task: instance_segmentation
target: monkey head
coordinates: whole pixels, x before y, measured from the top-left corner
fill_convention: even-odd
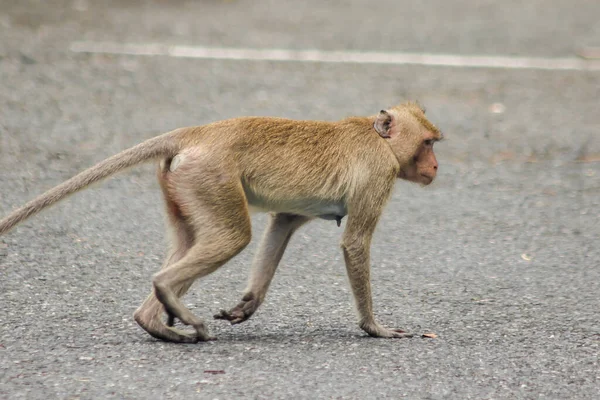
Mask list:
[[[436,177],[438,165],[433,149],[434,143],[442,139],[444,135],[425,117],[425,110],[415,103],[410,102],[385,110],[381,110],[374,120],[374,128],[380,136],[386,140],[400,165],[399,178],[424,185],[430,184]]]

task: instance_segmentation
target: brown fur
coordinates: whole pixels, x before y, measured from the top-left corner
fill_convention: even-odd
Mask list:
[[[153,278],[154,290],[134,315],[135,320],[154,337],[173,342],[194,342],[212,339],[202,320],[195,316],[181,303],[180,298],[196,279],[211,273],[241,251],[251,240],[250,210],[271,211],[271,218],[254,261],[248,286],[241,302],[229,311],[223,310],[214,317],[236,323],[246,321],[263,302],[276,268],[294,231],[311,219],[320,218],[340,220],[348,214],[348,219],[342,240],[342,248],[349,278],[359,313],[359,325],[370,335],[380,337],[406,337],[410,334],[382,327],[373,318],[369,274],[369,254],[372,235],[384,206],[390,196],[396,177],[427,185],[435,178],[438,167],[432,144],[443,136],[426,118],[421,107],[414,103],[406,103],[371,117],[353,117],[336,122],[300,121],[277,118],[246,117],[222,121],[203,126],[179,129],[147,141],[108,159],[43,194],[0,221],[0,234],[5,233],[19,222],[90,184],[143,161],[162,159],[158,172],[159,183],[164,196],[172,245],[162,269]],[[194,333],[173,328],[175,318],[194,328]],[[167,323],[162,321],[163,312],[167,314]]]

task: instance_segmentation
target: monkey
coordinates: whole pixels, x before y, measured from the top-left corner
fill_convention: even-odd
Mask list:
[[[370,281],[370,252],[372,236],[396,181],[400,179],[424,185],[433,183],[439,166],[432,146],[444,136],[425,116],[425,111],[418,103],[406,102],[366,117],[349,117],[335,122],[299,120],[269,117],[240,117],[193,127],[179,128],[152,138],[110,157],[53,188],[16,210],[0,221],[0,236],[32,215],[93,183],[140,163],[159,160],[157,175],[166,210],[167,228],[171,244],[162,267],[153,277],[151,293],[133,315],[136,322],[150,335],[161,340],[180,343],[192,343],[213,340],[204,321],[195,315],[182,303],[181,298],[195,281],[215,271],[243,250],[251,240],[251,212],[267,212],[269,221],[252,264],[248,283],[240,302],[229,310],[221,310],[212,317],[236,324],[249,320],[263,302],[279,263],[294,232],[313,219],[335,220],[338,224],[347,216],[341,244],[345,265],[357,312],[359,327],[372,337],[407,338],[413,335],[400,329],[389,329],[378,323],[374,317]],[[174,325],[176,319],[193,329],[178,329]]]

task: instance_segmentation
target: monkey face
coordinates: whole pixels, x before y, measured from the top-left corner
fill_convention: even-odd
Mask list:
[[[403,167],[400,171],[398,175],[399,178],[424,185],[428,185],[433,182],[436,176],[438,167],[438,163],[433,150],[433,145],[436,139],[434,138],[430,138],[431,135],[425,135],[426,139],[422,141],[418,148],[414,153],[412,161]]]
[[[425,116],[425,110],[417,104],[408,102],[387,110],[382,110],[375,118],[373,125],[378,134],[388,142],[400,165],[400,170],[398,178],[425,185],[430,184],[436,177],[438,165],[433,149],[434,142],[442,140],[443,135]]]

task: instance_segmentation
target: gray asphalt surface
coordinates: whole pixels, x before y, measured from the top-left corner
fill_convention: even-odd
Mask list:
[[[161,201],[152,166],[142,166],[75,196],[0,237],[0,399],[221,398],[600,399],[600,113],[600,76],[599,72],[549,71],[228,61],[75,54],[68,51],[71,40],[146,42],[216,46],[339,49],[534,56],[572,56],[580,46],[600,43],[600,3],[588,1],[470,2],[349,1],[345,2],[208,1],[106,1],[100,5],[85,1],[0,1],[0,216],[94,163],[165,130],[241,115],[265,115],[331,120],[354,114],[365,115],[407,99],[419,99],[449,140],[436,145],[441,169],[436,183],[426,189],[400,182],[378,229],[371,254],[376,316],[386,326],[439,335],[434,339],[389,340],[368,338],[359,330],[338,244],[342,231],[334,222],[318,221],[300,230],[288,249],[265,304],[251,320],[237,327],[209,319],[214,312],[236,304],[245,284],[255,244],[210,277],[197,283],[184,299],[193,312],[206,318],[218,341],[193,345],[176,345],[156,341],[140,330],[130,316],[149,292],[151,275],[158,269],[165,251]],[[261,235],[265,217],[254,218],[254,237]],[[504,113],[492,113],[494,102],[504,104]]]

